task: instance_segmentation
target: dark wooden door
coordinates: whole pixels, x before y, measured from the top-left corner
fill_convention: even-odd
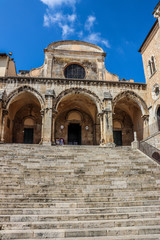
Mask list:
[[[114,142],[116,145],[117,146],[122,146],[122,131],[113,131]]]
[[[80,124],[70,124],[68,127],[68,144],[71,145],[80,145],[81,143],[81,128]]]
[[[33,139],[34,129],[32,128],[24,128],[24,143],[29,144],[33,144]]]

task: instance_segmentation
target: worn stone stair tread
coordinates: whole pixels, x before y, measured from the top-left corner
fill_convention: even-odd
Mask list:
[[[143,227],[144,225],[152,227],[156,222],[157,226],[160,222],[160,215],[158,218],[151,219],[151,218],[128,219],[124,219],[104,220],[92,220],[88,221],[84,220],[78,221],[49,221],[43,222],[45,221],[35,221],[15,222],[6,222],[0,223],[0,227],[2,227],[2,230],[12,229],[13,228],[15,230],[20,228],[21,229],[26,229],[30,228],[31,229],[35,229],[40,226],[39,230],[40,229],[46,229],[46,228],[50,229],[51,227],[57,229],[74,229],[74,227],[78,225],[78,229],[84,228],[84,223],[87,228],[88,229],[93,228],[98,229],[99,227],[104,228],[114,228],[118,226],[119,228],[126,227],[132,227],[133,224],[137,225],[135,226]],[[125,227],[123,224],[127,224]],[[128,225],[128,224],[131,224],[132,225]]]
[[[18,209],[12,208],[4,209],[0,209],[0,215],[6,214],[15,214],[13,215],[20,214],[29,214],[31,215],[37,213],[35,214],[43,215],[44,213],[49,214],[54,214],[58,215],[63,214],[68,215],[77,214],[75,215],[90,214],[99,214],[110,213],[110,214],[114,213],[121,214],[119,213],[124,213],[128,214],[137,212],[142,213],[140,212],[159,211],[160,213],[160,206],[156,206],[158,205],[154,206],[135,206],[134,208],[132,207],[116,207],[100,208],[69,208],[65,209],[57,208],[39,208],[33,209],[35,208],[27,209]]]
[[[86,221],[97,220],[111,220],[118,219],[116,220],[122,219],[126,220],[127,219],[138,219],[143,217],[144,219],[147,218],[154,219],[158,217],[159,219],[160,215],[160,212],[142,212],[141,215],[139,212],[135,212],[130,214],[126,213],[116,214],[118,213],[106,214],[92,214],[70,215],[72,214],[64,215],[23,215],[1,215],[0,218],[4,223],[4,219],[8,219],[6,220],[12,222],[12,221],[17,222],[21,221],[25,223],[26,219],[30,219],[30,221],[35,221],[40,220],[45,222],[47,218],[47,221],[52,221],[58,218],[61,221],[70,221],[74,219],[74,221],[78,221],[82,220],[83,222],[84,218]]]
[[[122,239],[127,240],[148,240],[146,239],[151,240],[160,240],[160,236],[159,234],[155,234],[153,235],[140,235],[124,236],[108,236],[92,237],[76,237],[76,240],[86,240],[90,239],[91,240],[124,240]],[[47,238],[49,240],[62,240],[66,239],[66,238]],[[43,238],[36,238],[36,240],[46,240],[46,238],[45,239]],[[67,239],[68,240],[75,240],[75,238],[68,238]],[[16,240],[25,240],[23,239],[13,239]],[[35,239],[31,239],[29,240],[33,240]]]
[[[97,237],[99,232],[100,236],[108,236],[109,231],[110,232],[114,232],[116,236],[118,231],[120,232],[118,233],[125,231],[129,231],[129,235],[130,235],[134,234],[130,231],[137,231],[137,234],[138,235],[140,235],[140,233],[138,233],[138,231],[143,231],[156,230],[160,237],[160,225],[155,225],[157,226],[140,226],[124,227],[120,227],[108,228],[110,227],[105,228],[101,228],[95,229],[96,228],[90,229],[84,229],[86,228],[80,229],[40,229],[36,229],[32,230],[28,229],[24,230],[1,230],[0,233],[0,237],[4,235],[1,234],[25,234],[25,233],[29,234],[40,233],[38,234],[49,233],[57,233],[61,235],[58,237],[67,237],[65,238],[71,237],[70,234],[75,235],[77,235],[72,237],[78,237],[77,234],[77,233],[81,234],[89,233],[94,234],[96,231],[97,235]],[[146,235],[148,234],[146,231]],[[154,234],[153,231],[152,234]],[[155,234],[157,234],[156,232]]]
[[[156,206],[160,205],[160,200],[151,200],[147,201],[137,201],[117,202],[113,202],[89,203],[72,203],[74,202],[68,203],[70,202],[64,203],[66,202],[58,203],[45,203],[41,202],[37,203],[33,202],[23,203],[18,203],[18,206],[17,203],[1,203],[0,201],[0,208],[4,208],[2,209],[8,208],[6,209],[12,208],[21,209],[21,208],[25,209],[28,208],[32,208],[36,209],[41,207],[42,208],[48,207],[49,208],[60,207],[61,209],[66,208],[72,207],[79,208],[83,208],[84,206],[88,208],[90,208],[96,205],[97,205],[100,207],[110,207],[110,205],[114,207],[115,205],[118,206],[120,205],[122,207],[128,207],[133,206],[131,207],[142,206],[151,206],[151,205]],[[154,202],[154,205],[153,204]]]

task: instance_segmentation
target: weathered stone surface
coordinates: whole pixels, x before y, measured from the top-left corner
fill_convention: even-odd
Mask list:
[[[160,217],[160,198],[159,200],[160,187],[159,180],[160,168],[157,164],[136,150],[134,150],[129,147],[109,149],[96,146],[58,146],[18,145],[0,145],[0,182],[1,186],[0,191],[0,237],[5,240],[14,239],[51,239],[86,240],[123,239],[150,239],[155,239],[160,237],[159,227]]]

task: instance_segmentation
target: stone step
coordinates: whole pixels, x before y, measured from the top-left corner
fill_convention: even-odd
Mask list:
[[[26,215],[32,215],[55,214],[57,215],[62,214],[95,214],[116,213],[140,212],[150,212],[155,211],[153,212],[159,211],[160,213],[160,205],[155,205],[157,206],[144,206],[120,207],[92,208],[58,208],[40,208],[20,209],[11,208],[5,209],[0,209],[0,214],[3,215],[21,215],[19,214]]]
[[[8,200],[7,203],[0,203],[0,208],[18,208],[16,209],[23,208],[45,208],[49,207],[64,208],[85,208],[85,207],[89,208],[100,207],[98,208],[107,207],[120,207],[139,206],[153,206],[160,205],[160,200],[152,200],[148,201],[135,201],[117,202],[94,202],[72,203],[69,202],[65,203],[66,202],[58,203],[51,203],[53,202],[47,203],[40,202],[34,203],[31,202],[27,203],[8,203]]]
[[[31,239],[46,238],[58,238],[67,238],[88,237],[94,237],[107,236],[105,237],[111,236],[115,236],[116,237],[117,235],[122,236],[127,235],[131,237],[134,235],[145,235],[152,234],[152,235],[156,234],[160,234],[160,225],[156,225],[158,226],[151,226],[143,227],[145,226],[139,227],[141,226],[131,227],[123,227],[119,228],[119,227],[114,228],[110,228],[104,229],[106,228],[100,229],[87,229],[79,230],[81,229],[68,230],[70,229],[64,230],[52,230],[48,229],[42,230],[4,230],[0,231],[0,238],[3,240],[8,238],[9,239]]]
[[[20,229],[24,230],[29,229],[72,229],[76,228],[79,229],[88,228],[86,229],[95,228],[95,229],[102,228],[108,228],[123,227],[142,226],[150,226],[159,225],[160,221],[160,218],[153,219],[149,218],[150,219],[136,219],[130,220],[132,219],[118,220],[108,220],[80,221],[64,221],[58,222],[60,221],[40,222],[16,222],[10,223],[12,222],[6,222],[0,223],[0,229],[3,230],[16,230]]]
[[[149,235],[135,235],[129,236],[131,235],[127,236],[107,236],[107,239],[106,236],[98,237],[76,237],[76,240],[159,240],[160,238],[159,239],[159,234],[155,234],[153,235],[147,234]],[[54,238],[54,240],[62,240],[66,239],[66,238]],[[37,237],[37,240],[45,240],[46,238],[44,239],[45,238],[40,238],[38,239]],[[75,238],[68,238],[67,239],[68,240],[75,240]],[[53,240],[53,238],[47,238],[49,240]],[[21,240],[25,240],[23,239],[18,239]],[[29,239],[32,240],[34,239]],[[15,240],[17,240],[16,238]]]
[[[136,219],[140,219],[151,218],[155,219],[156,218],[160,218],[160,212],[154,211],[156,212],[151,211],[153,212],[137,212],[117,213],[113,213],[89,214],[75,214],[69,215],[71,214],[61,215],[50,215],[52,214],[46,215],[21,215],[0,215],[0,221],[1,223],[6,222],[40,222],[61,221],[83,221],[102,220],[113,220]]]
[[[160,200],[160,194],[155,194],[157,195],[152,194],[147,196],[142,196],[136,197],[132,195],[128,196],[118,196],[118,194],[117,193],[117,197],[101,197],[97,198],[93,197],[92,198],[86,197],[85,199],[83,198],[65,198],[67,197],[61,198],[45,198],[36,197],[38,198],[32,197],[24,197],[24,195],[12,195],[8,197],[0,198],[0,203],[6,203],[4,202],[10,203],[8,202],[15,203],[31,203],[29,202],[38,203],[48,203],[71,202],[76,203],[81,202],[85,203],[86,202],[91,202],[95,203],[100,202],[117,202],[121,201],[125,202],[128,201],[132,201],[151,200]]]
[[[140,195],[140,191],[143,191],[147,193],[144,193],[140,196],[145,196],[157,191],[157,195],[159,192],[159,188],[158,186],[152,189],[150,188],[146,188],[142,187],[137,189],[137,192],[133,191],[133,188],[125,188],[125,191],[123,187],[107,188],[104,192],[103,190],[99,192],[97,191],[99,190],[94,190],[90,191],[86,189],[81,189],[77,190],[73,189],[70,190],[70,193],[66,191],[62,190],[59,190],[59,192],[51,193],[51,191],[49,189],[48,191],[46,190],[36,189],[35,190],[33,185],[29,185],[32,186],[32,190],[26,189],[25,191],[25,188],[20,189],[16,189],[12,190],[8,189],[1,190],[0,193],[1,197],[6,197],[10,195],[10,194],[15,195],[23,195],[21,194],[25,192],[25,196],[28,197],[37,197],[41,198],[46,197],[50,198],[51,197],[55,198],[72,197],[70,198],[76,197],[74,198],[83,197],[93,197],[91,196],[98,197],[111,197],[115,195],[115,190],[121,190],[121,195],[124,194],[124,197],[129,192],[134,194],[135,192],[135,197],[137,197]]]

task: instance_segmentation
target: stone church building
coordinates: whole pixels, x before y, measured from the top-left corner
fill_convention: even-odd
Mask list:
[[[100,47],[90,43],[79,41],[62,41],[50,43],[44,51],[45,55],[44,63],[41,67],[33,69],[29,71],[20,71],[19,74],[16,73],[15,64],[11,56],[4,53],[0,53],[0,139],[1,143],[21,143],[46,144],[52,145],[61,143],[72,145],[99,145],[111,147],[117,145],[131,145],[134,139],[134,132],[136,132],[139,141],[148,137],[158,130],[160,126],[159,122],[160,116],[160,54],[160,4],[158,4],[153,13],[154,17],[157,18],[154,25],[146,38],[139,51],[142,55],[146,80],[146,83],[135,83],[132,79],[128,80],[120,80],[118,76],[107,71],[105,67],[105,61],[106,53]]]

